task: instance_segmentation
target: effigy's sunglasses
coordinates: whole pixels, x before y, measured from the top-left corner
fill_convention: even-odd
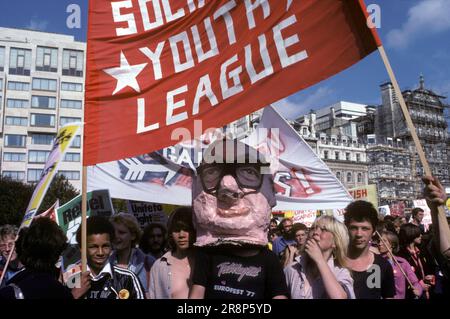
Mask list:
[[[236,164],[232,165],[228,164],[211,164],[209,165],[200,166],[197,171],[205,191],[210,194],[215,194],[219,187],[221,181],[224,176],[229,175],[233,176],[240,188],[247,188],[257,190],[261,187],[263,179],[261,172],[261,164]]]

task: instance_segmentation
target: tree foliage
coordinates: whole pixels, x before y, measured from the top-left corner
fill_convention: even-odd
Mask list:
[[[0,177],[0,225],[6,224],[10,224],[19,225],[21,222],[33,192],[35,188],[31,185],[25,184],[21,182],[10,180],[12,179]]]
[[[48,209],[55,203],[58,198],[60,207],[61,206],[69,201],[75,197],[79,195],[79,193],[71,183],[62,175],[57,175],[53,180],[50,186],[38,211],[40,213]]]
[[[13,224],[19,226],[22,220],[36,185],[26,184],[18,181],[14,181],[8,178],[4,178],[0,177],[0,225],[7,224]],[[49,208],[59,199],[60,206],[62,205],[78,195],[78,192],[63,175],[58,175],[53,180],[39,208],[38,213],[45,211]]]

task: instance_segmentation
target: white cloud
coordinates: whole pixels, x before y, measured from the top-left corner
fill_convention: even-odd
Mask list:
[[[36,17],[33,17],[30,21],[26,26],[27,29],[34,30],[44,31],[46,30],[49,23],[49,21],[44,20],[40,20]]]
[[[428,35],[434,33],[438,33],[450,29],[450,0],[422,0],[416,5],[410,8],[408,12],[408,20],[404,23],[400,29],[394,29],[387,34],[387,46],[400,49],[406,48],[413,39],[424,35]]]
[[[319,87],[317,90],[302,101],[297,103],[292,101],[292,96],[288,98],[285,98],[274,103],[273,104],[278,111],[287,119],[295,119],[301,115],[308,113],[312,109],[316,109],[323,106],[331,101],[334,97],[333,96],[334,90],[328,87]]]

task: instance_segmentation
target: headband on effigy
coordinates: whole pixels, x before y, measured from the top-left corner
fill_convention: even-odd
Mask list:
[[[235,139],[225,139],[221,140],[217,140],[210,145],[204,152],[200,166],[216,163],[223,164],[221,163],[232,164],[254,164],[266,166],[270,166],[270,159],[264,154],[244,143]]]
[[[268,155],[264,154],[244,143],[235,139],[216,140],[204,151],[201,163],[198,168],[210,164],[226,164],[230,165],[243,164],[253,164],[261,167],[261,171],[263,174],[263,181],[259,190],[266,198],[270,206],[274,207],[276,203],[275,193],[273,183],[273,177],[270,171],[270,159]],[[197,173],[193,178],[192,191],[192,199],[195,199],[199,193],[203,192],[203,186]]]

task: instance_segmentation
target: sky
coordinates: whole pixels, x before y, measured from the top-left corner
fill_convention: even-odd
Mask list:
[[[380,26],[377,30],[380,36],[397,79],[402,90],[418,88],[420,73],[425,77],[425,86],[444,96],[450,96],[450,18],[450,0],[365,0],[366,5],[378,5],[380,10]],[[275,103],[278,109],[285,117],[292,119],[309,112],[310,109],[318,109],[340,101],[377,105],[381,103],[380,84],[387,82],[389,78],[378,52],[374,52],[358,63],[330,78]],[[25,28],[72,35],[79,41],[86,41],[88,0],[0,0],[0,27]],[[81,28],[68,29],[66,22],[69,13],[65,12],[70,4],[78,4],[81,10],[82,19]]]

